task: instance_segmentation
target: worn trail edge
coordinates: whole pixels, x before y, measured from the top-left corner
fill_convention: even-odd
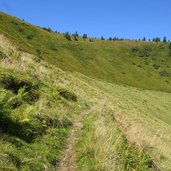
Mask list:
[[[77,166],[76,167],[75,158],[75,150],[74,148],[77,142],[77,141],[79,138],[81,130],[83,127],[83,125],[79,116],[75,116],[73,123],[73,128],[71,129],[70,134],[67,141],[68,143],[65,150],[64,149],[63,155],[56,169],[56,171],[75,171]]]

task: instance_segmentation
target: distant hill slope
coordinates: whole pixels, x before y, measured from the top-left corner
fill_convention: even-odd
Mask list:
[[[93,43],[89,41],[89,38],[84,41],[81,36],[75,42],[72,36],[72,42],[65,39],[63,34],[59,34],[47,31],[41,28],[37,27],[13,17],[0,12],[0,33],[2,33],[12,40],[19,49],[37,55],[38,60],[42,59],[65,70],[79,72],[83,74],[110,82],[115,82],[141,88],[171,92],[171,56],[168,43],[143,42],[129,41],[105,41],[93,39]]]

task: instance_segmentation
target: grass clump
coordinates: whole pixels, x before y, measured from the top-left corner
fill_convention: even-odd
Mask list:
[[[82,137],[77,146],[77,160],[78,166],[80,171],[91,171],[89,170],[107,171],[111,170],[116,171],[131,170],[140,171],[149,170],[153,170],[153,166],[151,166],[151,158],[141,150],[141,151],[137,149],[127,141],[123,135],[117,127],[116,123],[110,121],[108,117],[104,118],[99,117],[96,119],[97,116],[90,115],[85,117],[85,125],[83,129]]]
[[[39,84],[41,83],[36,83],[30,80],[29,80],[22,78],[20,80],[20,77],[14,76],[7,73],[0,73],[0,84],[4,89],[12,91],[14,93],[20,95],[18,96],[23,96],[23,100],[27,101],[29,103],[35,103],[39,98],[39,94],[38,89],[39,91]],[[15,100],[17,100],[16,98]]]
[[[0,53],[0,61],[4,60],[8,58],[6,54],[4,54],[1,50]]]

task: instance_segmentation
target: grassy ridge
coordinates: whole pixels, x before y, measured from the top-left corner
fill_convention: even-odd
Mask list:
[[[52,64],[65,70],[80,72],[91,77],[100,79],[111,82],[116,82],[147,89],[166,91],[171,93],[171,58],[169,48],[167,43],[144,42],[128,41],[106,41],[94,40],[90,43],[88,39],[84,41],[80,36],[76,42],[72,37],[72,41],[66,40],[62,34],[52,33],[24,22],[14,17],[9,16],[3,13],[0,13],[0,32],[3,33],[13,41],[17,47],[23,51],[29,52],[37,55],[37,61],[42,59]]]

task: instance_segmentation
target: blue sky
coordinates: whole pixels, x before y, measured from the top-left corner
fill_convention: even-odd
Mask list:
[[[136,39],[145,37],[150,38],[159,36],[160,37],[166,36],[171,40],[171,0],[47,0],[0,0],[0,10],[7,13],[18,17],[33,24],[45,27],[50,27],[54,30],[62,32],[67,32],[65,31],[73,32],[77,31],[81,34],[86,33],[90,36],[97,37],[103,36],[106,37],[115,37]]]

